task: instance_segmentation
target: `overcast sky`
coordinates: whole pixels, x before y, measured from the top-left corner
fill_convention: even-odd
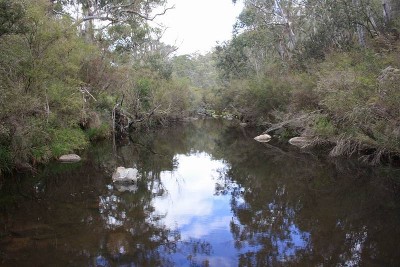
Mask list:
[[[175,5],[175,9],[168,11],[165,15],[158,17],[158,21],[168,27],[162,39],[164,43],[175,45],[179,47],[178,54],[188,54],[197,52],[204,53],[211,50],[215,46],[217,41],[222,42],[231,38],[233,25],[242,8],[241,2],[234,5],[231,0],[168,0],[168,6]]]

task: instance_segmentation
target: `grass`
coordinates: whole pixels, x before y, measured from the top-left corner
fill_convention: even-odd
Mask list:
[[[82,130],[78,128],[72,129],[67,128],[65,129],[53,129],[51,136],[52,141],[50,147],[51,152],[54,157],[58,157],[64,154],[72,152],[78,150],[82,150],[88,147],[89,143],[88,138]]]

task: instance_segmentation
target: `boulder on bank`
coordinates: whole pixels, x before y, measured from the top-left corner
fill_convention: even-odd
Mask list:
[[[136,182],[138,179],[138,171],[136,168],[132,168],[118,167],[114,173],[113,172],[112,178],[113,182]]]
[[[312,143],[312,139],[309,137],[294,137],[289,140],[289,142],[290,144],[296,146],[300,148],[303,148],[311,144]]]
[[[271,140],[271,136],[267,134],[264,134],[260,135],[254,138],[254,140],[258,141],[259,142],[269,142]]]
[[[66,154],[68,155],[63,155],[59,157],[59,161],[61,162],[65,162],[69,163],[74,162],[79,162],[81,159],[81,157],[75,154]]]

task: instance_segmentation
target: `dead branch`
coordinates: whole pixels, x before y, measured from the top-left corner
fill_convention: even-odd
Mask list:
[[[111,23],[108,25],[115,23],[127,22],[130,19],[128,15],[140,18],[147,21],[154,21],[158,17],[166,14],[167,11],[175,8],[175,5],[170,7],[166,7],[159,13],[155,14],[152,16],[147,15],[140,12],[131,8],[132,4],[125,5],[119,5],[111,7],[107,10],[101,14],[101,10],[97,10],[91,14],[96,13],[98,14],[86,16],[75,21],[74,26],[77,26],[82,23],[91,20],[95,20],[108,21]]]
[[[314,115],[315,113],[319,113],[320,111],[318,110],[307,114],[287,120],[284,121],[279,123],[274,124],[262,133],[264,134],[268,134],[278,130],[285,127],[285,126],[296,123],[297,124],[301,122],[310,118],[310,116]]]

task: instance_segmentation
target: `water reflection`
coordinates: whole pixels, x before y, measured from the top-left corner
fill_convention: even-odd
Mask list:
[[[230,210],[228,196],[215,196],[215,184],[218,180],[220,170],[226,168],[225,162],[218,160],[212,160],[209,154],[203,153],[189,153],[189,155],[175,155],[176,161],[180,164],[171,172],[161,172],[161,182],[165,187],[165,193],[162,197],[154,198],[154,206],[158,214],[165,215],[163,221],[166,226],[171,229],[177,229],[180,233],[181,237],[181,241],[178,252],[172,255],[175,262],[184,263],[185,259],[189,256],[191,263],[198,262],[205,262],[214,266],[232,266],[235,262],[235,252],[229,226],[232,216]],[[187,245],[191,243],[200,244],[201,250],[197,252],[198,248],[188,252]]]
[[[183,126],[135,135],[117,148],[117,154],[113,153],[111,144],[105,143],[92,148],[81,164],[62,165],[57,163],[42,170],[35,176],[17,176],[2,182],[0,190],[0,266],[399,266],[400,262],[397,243],[400,238],[399,171],[386,169],[369,169],[350,161],[328,161],[315,155],[299,153],[295,148],[256,143],[252,138],[256,133],[216,121],[206,120]],[[114,185],[111,181],[111,173],[117,166],[136,167],[142,177],[136,185]]]

